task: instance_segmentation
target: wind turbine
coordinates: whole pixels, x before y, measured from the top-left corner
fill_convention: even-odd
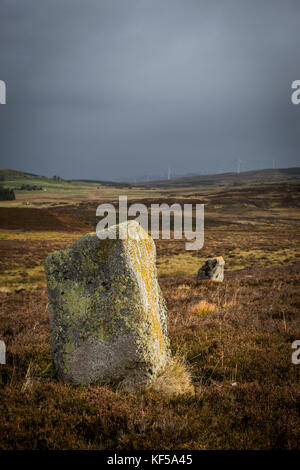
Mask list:
[[[169,165],[167,175],[167,179],[170,180],[171,176],[171,169]]]

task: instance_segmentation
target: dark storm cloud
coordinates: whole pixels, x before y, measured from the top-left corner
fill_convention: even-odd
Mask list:
[[[7,106],[0,106],[0,138],[1,166],[51,175],[55,173],[65,177],[99,178],[126,177],[166,172],[168,164],[176,173],[231,171],[237,158],[242,158],[242,169],[271,167],[274,161],[281,167],[299,165],[299,141],[300,107],[292,106],[290,98],[292,80],[300,79],[299,62],[300,4],[297,0],[182,0],[37,0],[2,0],[0,7],[0,78],[7,82]]]

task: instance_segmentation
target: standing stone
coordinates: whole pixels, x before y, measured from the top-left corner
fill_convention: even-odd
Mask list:
[[[137,222],[131,221],[116,226],[125,239],[99,239],[96,234],[89,234],[76,241],[70,248],[52,253],[46,260],[46,268],[50,315],[51,345],[54,362],[59,378],[73,383],[96,384],[110,383],[119,384],[127,389],[134,389],[135,385],[151,383],[159,372],[166,364],[169,354],[169,343],[167,333],[167,309],[157,279],[155,260],[156,254],[154,242]],[[116,227],[109,227],[107,233]]]
[[[222,282],[224,278],[224,268],[225,262],[222,256],[221,256],[214,259],[208,259],[198,271],[197,280],[211,280],[219,282]]]

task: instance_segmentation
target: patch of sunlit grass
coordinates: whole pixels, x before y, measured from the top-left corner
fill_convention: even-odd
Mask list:
[[[189,371],[186,363],[185,358],[178,353],[173,357],[170,358],[165,368],[157,377],[152,385],[152,389],[157,392],[169,396],[190,395],[194,395],[194,387],[192,383],[191,375]]]
[[[191,309],[191,313],[194,315],[203,316],[208,314],[213,313],[216,311],[216,305],[212,303],[208,302],[204,300],[202,300],[196,304],[192,305]]]

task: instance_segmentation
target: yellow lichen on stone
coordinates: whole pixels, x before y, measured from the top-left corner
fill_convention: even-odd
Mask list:
[[[163,349],[163,336],[161,326],[159,319],[157,302],[158,294],[156,291],[156,286],[154,282],[155,274],[153,271],[155,269],[154,260],[155,246],[153,241],[144,230],[140,227],[141,232],[135,237],[128,237],[126,241],[128,251],[135,270],[139,277],[144,290],[148,314],[151,320],[152,328],[152,332],[158,343],[158,349],[157,354],[161,353]]]

